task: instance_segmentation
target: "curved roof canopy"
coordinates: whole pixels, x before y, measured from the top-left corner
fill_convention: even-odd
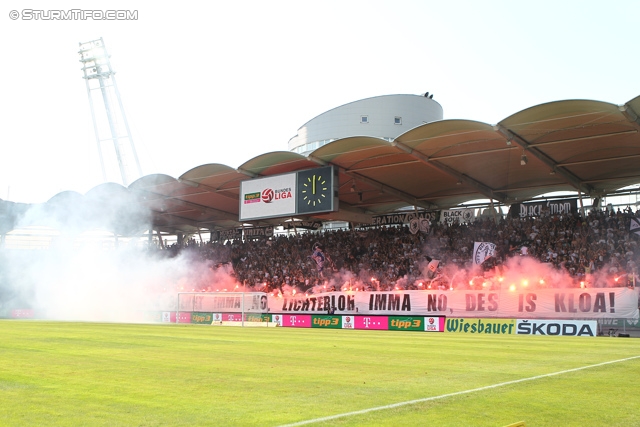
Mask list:
[[[340,211],[316,216],[317,219],[369,222],[372,215],[391,212],[404,207],[431,209],[447,209],[472,200],[489,199],[505,204],[525,201],[541,194],[557,191],[577,191],[586,197],[604,196],[622,187],[640,182],[640,95],[621,106],[604,102],[585,100],[566,100],[537,105],[511,115],[495,125],[466,120],[443,120],[422,125],[403,134],[391,142],[372,137],[356,136],[337,140],[319,148],[306,156],[286,151],[266,153],[249,160],[236,169],[220,164],[207,164],[195,167],[176,179],[166,175],[147,175],[132,183],[128,189],[111,185],[97,187],[84,196],[84,203],[78,203],[78,194],[71,197],[56,196],[48,203],[57,206],[65,200],[80,206],[95,198],[103,205],[110,191],[119,198],[126,189],[125,205],[137,204],[126,211],[140,219],[144,218],[142,211],[148,209],[154,229],[176,232],[193,232],[200,229],[221,229],[239,226],[239,186],[243,180],[292,172],[331,164],[339,170]],[[281,223],[284,218],[254,222],[254,225]]]

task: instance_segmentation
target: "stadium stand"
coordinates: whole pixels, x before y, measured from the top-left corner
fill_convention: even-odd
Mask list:
[[[444,288],[470,286],[474,278],[489,279],[499,276],[512,257],[526,257],[535,259],[562,277],[544,285],[558,287],[601,287],[634,286],[637,279],[639,250],[636,235],[630,231],[631,218],[640,216],[640,211],[633,213],[630,208],[624,211],[591,210],[584,218],[578,215],[550,215],[533,218],[476,219],[473,223],[433,224],[429,233],[412,234],[407,226],[385,226],[276,236],[266,239],[202,243],[193,239],[186,240],[182,245],[175,244],[164,249],[158,245],[151,247],[161,256],[174,256],[187,252],[210,262],[216,267],[231,265],[236,280],[247,287],[268,292],[317,292],[325,290],[338,290],[347,286],[359,286],[361,290],[419,289],[432,285]],[[473,242],[491,242],[496,245],[495,254],[477,266],[472,259]],[[318,275],[315,262],[310,258],[315,241],[324,247],[327,258],[323,276]],[[435,271],[428,270],[434,260],[440,261]],[[500,286],[492,280],[489,286]]]

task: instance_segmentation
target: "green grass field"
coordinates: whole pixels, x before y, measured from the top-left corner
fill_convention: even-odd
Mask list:
[[[0,426],[79,426],[277,426],[447,394],[640,355],[640,340],[624,338],[598,338],[515,336],[485,336],[441,333],[275,328],[248,328],[192,325],[150,325],[14,321],[0,321]],[[310,424],[314,426],[503,426],[523,420],[528,426],[640,426],[639,396],[640,358],[389,409],[382,409]]]

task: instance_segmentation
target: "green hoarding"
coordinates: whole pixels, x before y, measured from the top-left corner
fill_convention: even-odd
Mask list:
[[[212,313],[193,312],[192,314],[191,312],[191,323],[194,324],[211,324],[213,320],[213,316]]]
[[[389,330],[396,330],[419,331],[424,331],[424,317],[418,317],[396,316],[388,316],[389,326]]]
[[[508,335],[515,334],[517,319],[478,318],[447,318],[445,331],[448,332],[464,333],[479,334],[489,334]]]
[[[162,322],[162,313],[164,312],[156,311],[145,311],[143,314],[143,320],[146,322],[156,322],[158,323]]]
[[[324,316],[318,315],[312,315],[312,328],[325,328],[342,329],[342,316],[334,316],[328,315]]]
[[[248,313],[247,315],[246,313],[246,321],[251,322],[271,322],[271,315],[269,314],[252,313]]]

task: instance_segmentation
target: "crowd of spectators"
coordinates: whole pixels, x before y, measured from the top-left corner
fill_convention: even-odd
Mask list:
[[[280,235],[268,239],[203,243],[188,239],[183,246],[167,248],[171,254],[187,252],[211,262],[212,268],[228,265],[236,281],[246,288],[271,292],[285,289],[306,292],[351,288],[363,290],[445,288],[473,285],[474,277],[489,280],[491,286],[498,286],[496,279],[511,267],[510,258],[523,257],[536,260],[538,264],[558,274],[543,286],[562,287],[573,286],[592,287],[635,286],[640,252],[637,241],[639,237],[630,228],[631,219],[640,216],[640,211],[633,213],[629,207],[623,211],[592,210],[585,216],[565,215],[518,218],[480,217],[469,223],[432,223],[429,232],[411,233],[408,226],[391,226]],[[475,242],[490,242],[496,245],[495,254],[481,264],[474,264],[472,254]],[[326,259],[323,273],[319,273],[312,255],[314,244],[318,244],[323,248]],[[429,268],[431,260],[439,261],[436,272]]]

